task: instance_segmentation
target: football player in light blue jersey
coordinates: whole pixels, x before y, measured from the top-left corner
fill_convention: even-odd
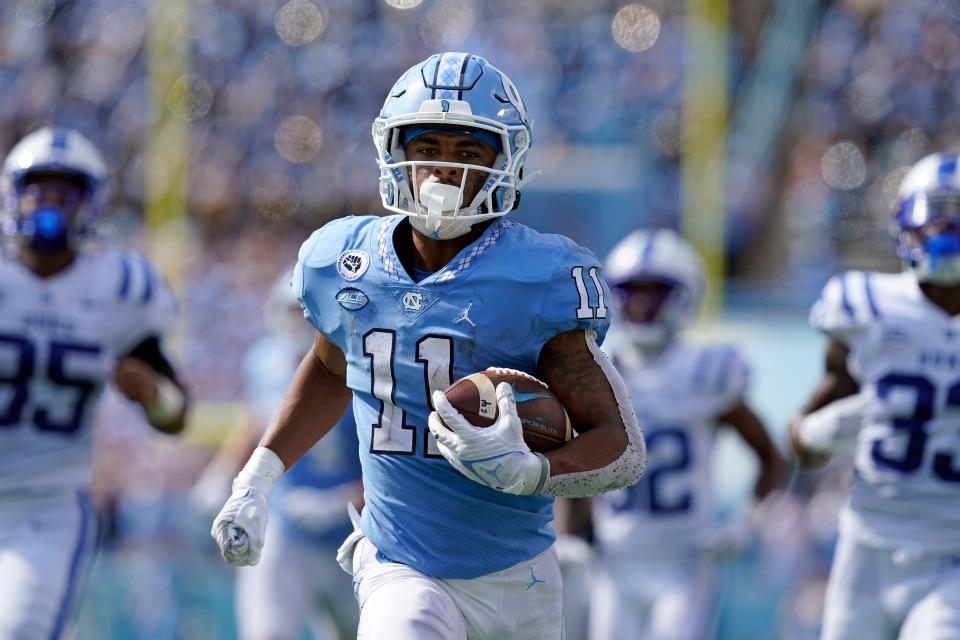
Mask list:
[[[346,507],[347,502],[362,503],[362,487],[357,434],[352,412],[348,410],[338,424],[279,479],[271,495],[269,529],[260,563],[240,569],[237,576],[236,611],[241,640],[299,640],[309,625],[314,639],[354,638],[358,614],[349,577],[341,571],[335,560],[337,547],[352,530]],[[266,305],[266,334],[248,350],[244,365],[246,391],[253,429],[239,441],[226,443],[197,484],[192,496],[196,505],[215,514],[229,492],[229,481],[250,454],[281,400],[301,358],[310,348],[313,333],[303,320],[301,307],[290,287],[291,266],[272,287]]]
[[[647,476],[631,487],[601,495],[592,501],[592,522],[598,562],[594,576],[589,621],[591,640],[649,639],[654,640],[696,640],[707,636],[716,600],[716,559],[738,552],[750,542],[755,503],[765,498],[781,479],[784,461],[747,400],[749,369],[733,345],[699,344],[684,337],[681,330],[695,317],[705,290],[701,260],[691,245],[672,229],[637,230],[619,242],[605,262],[605,271],[613,293],[616,325],[604,347],[623,377],[638,417],[644,425],[648,456]],[[753,452],[759,464],[752,499],[725,521],[717,521],[714,505],[713,454],[718,430],[729,425]],[[585,509],[585,501],[576,501],[570,511]]]
[[[824,376],[789,429],[794,448],[801,460],[817,463],[831,454],[853,452],[855,471],[847,502],[840,514],[839,538],[828,583],[821,639],[828,640],[863,638],[944,640],[960,637],[960,414],[956,409],[960,401],[960,155],[954,153],[933,154],[916,163],[902,180],[895,220],[899,230],[898,253],[908,267],[898,274],[847,271],[831,278],[810,313],[811,325],[828,335]]]
[[[96,518],[88,497],[91,479],[92,425],[96,402],[108,382],[143,409],[150,424],[160,432],[175,433],[182,429],[188,398],[161,346],[162,335],[173,326],[177,307],[168,288],[147,261],[131,252],[96,251],[85,242],[92,235],[98,212],[106,201],[107,168],[98,150],[76,130],[43,128],[25,137],[12,149],[3,164],[0,187],[4,200],[2,227],[5,252],[0,257],[0,551],[0,639],[59,638],[66,627],[96,539]]]
[[[385,209],[400,215],[348,217],[331,222],[308,238],[300,252],[293,285],[317,334],[259,448],[235,480],[234,491],[211,529],[226,560],[236,564],[256,563],[262,543],[267,495],[278,476],[332,426],[351,398],[359,435],[366,503],[356,529],[339,551],[342,566],[352,574],[361,611],[358,637],[404,639],[558,638],[562,636],[561,587],[551,525],[554,495],[586,496],[635,483],[644,469],[644,441],[620,378],[596,345],[607,331],[609,293],[596,257],[562,236],[545,235],[503,217],[516,206],[531,135],[526,109],[514,84],[487,60],[467,53],[436,54],[407,71],[390,91],[372,131],[380,165],[380,193]],[[515,368],[544,379],[566,408],[579,436],[551,453],[532,453],[524,442],[510,385],[498,386],[499,418],[489,429],[474,428],[448,404],[441,391],[457,378],[494,366]]]

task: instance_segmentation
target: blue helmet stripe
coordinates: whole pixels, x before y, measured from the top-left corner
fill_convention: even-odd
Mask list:
[[[841,276],[840,280],[841,294],[841,303],[842,307],[849,317],[850,319],[855,320],[856,319],[854,310],[849,300],[847,278],[850,272],[844,272]]]
[[[952,177],[956,171],[957,163],[957,155],[948,155],[950,156],[945,156],[939,165],[938,170],[938,178],[943,181],[945,181]]]
[[[121,280],[118,295],[121,300],[125,299],[128,295],[130,283],[130,267],[126,257],[121,257]]]
[[[437,89],[439,72],[442,59],[442,57],[437,59],[434,69],[434,73],[433,75],[432,86],[431,99],[437,99]]]
[[[472,57],[470,54],[464,56],[463,61],[461,65],[460,73],[458,85],[463,88],[467,67]],[[458,91],[457,99],[462,101],[462,96],[463,92],[462,89]]]
[[[154,282],[153,283],[154,276],[151,267],[145,260],[141,260],[141,269],[142,267],[145,282],[144,287],[145,287],[141,297],[140,304],[145,305],[149,302],[152,297]]]
[[[435,80],[434,98],[453,100],[462,100],[462,89],[466,66],[465,61],[469,58],[469,54],[457,53],[444,53],[438,62]]]
[[[650,234],[648,243],[645,245],[641,253],[641,264],[646,265],[650,260],[652,258],[655,241],[658,234],[655,232]]]
[[[871,274],[866,274],[864,279],[865,293],[869,308],[873,317],[878,318],[880,314],[872,292],[871,281]]]
[[[67,145],[67,141],[68,131],[65,129],[58,129],[53,130],[52,148],[57,149],[66,149]]]

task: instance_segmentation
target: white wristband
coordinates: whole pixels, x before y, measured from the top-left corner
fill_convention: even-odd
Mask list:
[[[154,425],[164,426],[171,423],[179,417],[184,408],[186,401],[183,391],[172,381],[164,375],[155,374],[156,397],[149,407],[144,407],[147,418]]]
[[[234,490],[238,484],[253,487],[267,496],[275,482],[285,470],[285,466],[275,452],[263,446],[258,446],[254,451],[249,459],[234,481]]]

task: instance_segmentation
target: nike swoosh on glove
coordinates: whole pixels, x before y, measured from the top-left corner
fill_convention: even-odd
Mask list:
[[[442,391],[434,391],[432,398],[436,410],[429,415],[428,427],[437,440],[440,452],[448,462],[464,475],[474,481],[500,491],[516,495],[532,495],[541,490],[549,477],[549,463],[545,457],[531,451],[523,439],[522,427],[511,386],[507,383],[500,383],[497,387],[498,418],[489,428],[482,428],[471,425],[449,402]]]
[[[213,522],[211,534],[218,544],[222,557],[232,565],[239,566],[256,565],[260,558],[267,521],[267,500],[265,495],[257,489],[234,480],[233,492]]]

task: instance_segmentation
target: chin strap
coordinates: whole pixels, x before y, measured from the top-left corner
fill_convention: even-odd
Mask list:
[[[532,182],[543,174],[543,170],[537,170],[526,175],[525,176],[521,170],[521,176],[517,183],[516,190],[518,191],[527,185]]]

